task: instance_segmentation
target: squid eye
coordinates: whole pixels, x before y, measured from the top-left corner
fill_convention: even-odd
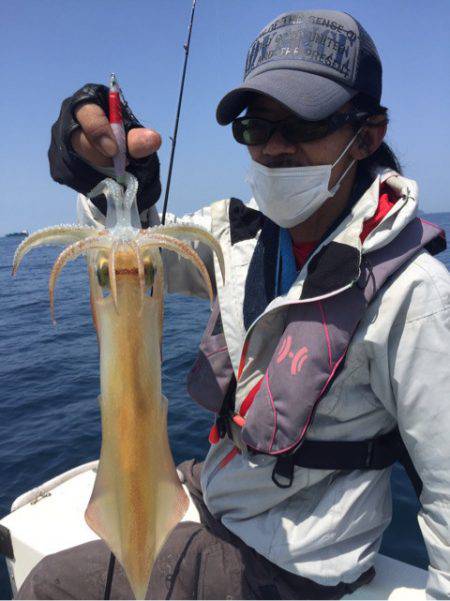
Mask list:
[[[150,258],[149,257],[145,257],[143,261],[144,265],[145,283],[148,288],[152,287],[154,282],[154,278],[156,273],[156,270],[153,265]]]
[[[97,277],[99,285],[103,288],[109,288],[110,284],[108,264],[108,260],[104,257],[100,257],[98,261],[97,268],[96,273],[97,271]]]

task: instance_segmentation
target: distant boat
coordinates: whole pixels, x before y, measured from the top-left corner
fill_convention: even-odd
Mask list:
[[[27,230],[22,230],[18,232],[13,232],[6,234],[5,238],[6,237],[25,237],[29,235],[29,231]]]

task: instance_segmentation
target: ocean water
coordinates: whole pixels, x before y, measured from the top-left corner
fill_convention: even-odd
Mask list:
[[[52,248],[37,249],[25,258],[16,278],[10,276],[12,257],[20,238],[0,238],[0,516],[7,514],[14,499],[22,493],[66,470],[98,457],[100,441],[100,420],[97,398],[99,390],[98,354],[96,337],[91,318],[85,263],[81,259],[67,265],[58,282],[56,294],[57,327],[53,327],[50,320],[47,283],[51,265],[59,251]],[[194,457],[202,460],[208,448],[207,438],[212,419],[209,413],[198,408],[186,393],[186,375],[195,358],[198,344],[209,313],[208,303],[195,299],[173,295],[165,298],[163,389],[169,400],[169,434],[175,462]],[[414,491],[401,468],[395,466],[392,478],[394,505],[393,521],[384,536],[382,552],[426,569],[427,556],[416,518],[418,506]],[[4,561],[0,558],[0,598],[10,598],[11,593]],[[445,228],[450,240],[450,212],[425,216]],[[450,250],[438,257],[450,268]]]

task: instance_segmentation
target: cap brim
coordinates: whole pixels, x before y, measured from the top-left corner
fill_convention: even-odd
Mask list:
[[[222,125],[227,125],[241,113],[247,106],[253,93],[260,93],[269,97],[284,105],[303,119],[314,121],[326,118],[335,112],[343,105],[356,95],[357,91],[325,77],[295,69],[273,69],[259,74],[251,78],[224,96],[217,107],[216,116],[218,123]]]

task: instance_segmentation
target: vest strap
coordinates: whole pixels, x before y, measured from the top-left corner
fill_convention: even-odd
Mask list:
[[[272,472],[272,480],[278,488],[289,488],[292,484],[294,475],[295,459],[295,455],[280,455],[277,459],[276,463]]]
[[[322,441],[305,439],[296,452],[292,454],[296,466],[314,469],[329,469],[344,470],[365,469],[382,470],[396,462],[400,455],[400,435],[397,428],[388,433],[375,438],[361,441]]]
[[[409,456],[398,429],[398,427],[386,434],[364,441],[324,441],[304,439],[299,448],[293,454],[283,454],[278,456],[272,474],[272,480],[280,488],[289,488],[293,480],[295,466],[313,469],[336,470],[353,470],[357,469],[370,470],[380,470],[389,467],[398,461],[402,464],[413,485],[419,499],[422,489],[422,483]]]

